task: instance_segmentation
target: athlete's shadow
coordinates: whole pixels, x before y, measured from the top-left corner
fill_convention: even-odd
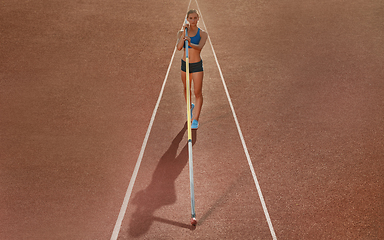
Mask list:
[[[179,145],[187,129],[186,123],[181,130],[173,140],[170,146],[160,159],[156,168],[152,176],[152,179],[150,183],[145,189],[138,192],[132,200],[132,204],[136,205],[136,209],[130,220],[129,233],[132,237],[137,237],[147,232],[154,221],[158,221],[169,224],[175,225],[175,226],[193,229],[192,225],[181,223],[166,219],[161,218],[154,216],[154,212],[163,206],[172,204],[176,202],[175,181],[188,162],[188,144],[186,144],[177,156],[177,152]],[[196,130],[192,130],[192,144],[194,145],[197,139],[197,134]]]

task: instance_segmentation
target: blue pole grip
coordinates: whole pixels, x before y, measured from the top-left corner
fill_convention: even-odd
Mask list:
[[[185,40],[185,44],[186,54],[186,58],[188,58],[189,57],[188,52],[188,42],[189,41]],[[188,31],[186,27],[185,30],[185,36],[188,36]],[[189,23],[188,22],[186,18],[185,20],[185,24]]]

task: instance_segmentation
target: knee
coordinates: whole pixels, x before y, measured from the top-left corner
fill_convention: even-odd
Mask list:
[[[196,98],[201,98],[202,100],[203,96],[202,91],[194,91],[194,92]]]

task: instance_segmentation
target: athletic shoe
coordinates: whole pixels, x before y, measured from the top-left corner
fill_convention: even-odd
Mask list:
[[[191,125],[191,129],[198,129],[198,121],[197,120],[193,120]]]

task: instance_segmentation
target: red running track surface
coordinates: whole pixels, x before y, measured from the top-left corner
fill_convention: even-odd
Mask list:
[[[5,1],[1,3],[0,123],[0,239],[110,239],[174,50],[176,35],[182,23],[190,1],[79,1],[51,2],[39,1]],[[367,1],[224,1],[197,0],[221,68],[263,195],[277,239],[384,239],[383,165],[384,154],[384,90],[383,3],[377,0]],[[271,234],[224,89],[211,47],[208,41],[202,52],[205,73],[203,90],[204,102],[199,129],[194,132],[194,163],[196,207],[198,226],[194,229],[190,224],[189,184],[185,124],[185,108],[179,70],[181,51],[175,54],[123,221],[118,239],[273,239]],[[189,8],[198,8],[194,0]]]

